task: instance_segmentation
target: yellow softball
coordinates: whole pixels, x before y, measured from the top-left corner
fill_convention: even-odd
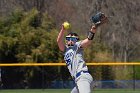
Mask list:
[[[67,21],[63,23],[64,29],[68,30],[69,28],[70,30],[70,26],[71,28],[69,21],[68,23]]]

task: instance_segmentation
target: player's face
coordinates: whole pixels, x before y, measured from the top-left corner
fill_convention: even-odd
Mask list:
[[[73,46],[78,40],[79,39],[75,36],[68,35],[67,37],[66,35],[66,44],[69,46]]]

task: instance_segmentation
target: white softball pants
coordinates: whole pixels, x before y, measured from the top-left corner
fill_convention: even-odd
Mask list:
[[[91,93],[93,85],[93,80],[92,76],[88,73],[85,73],[81,74],[80,78],[77,80],[76,85],[78,86],[76,86],[72,89],[71,93]]]

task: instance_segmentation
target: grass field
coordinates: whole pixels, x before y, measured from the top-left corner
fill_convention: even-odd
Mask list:
[[[11,90],[0,90],[0,93],[70,93],[71,90],[69,89],[15,89]],[[130,90],[123,90],[113,89],[115,90],[111,89],[107,89],[109,90],[95,90],[91,93],[140,93],[140,90],[134,90],[136,91]]]

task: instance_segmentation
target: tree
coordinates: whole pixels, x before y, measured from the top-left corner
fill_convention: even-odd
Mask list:
[[[23,62],[37,62],[35,63],[44,62],[55,62],[62,61],[62,57],[58,48],[56,41],[56,39],[58,32],[55,27],[55,23],[54,23],[52,18],[47,15],[46,13],[42,14],[42,18],[39,25],[35,25],[34,23],[38,17],[39,13],[35,8],[28,12],[24,12],[21,10],[17,10],[14,12],[9,16],[3,20],[0,21],[0,34],[1,32],[0,39],[0,61],[4,63],[13,63],[18,62],[16,63]],[[29,88],[30,87],[39,87],[39,84],[38,86],[34,86],[35,84],[33,83],[37,83],[36,80],[41,78],[39,76],[46,72],[47,74],[48,75],[44,74],[47,79],[47,76],[51,74],[50,70],[56,72],[57,75],[57,67],[45,68],[42,73],[42,70],[41,72],[42,67],[36,67],[32,68],[24,67],[26,68],[20,67],[13,67],[9,68],[5,67],[1,70],[5,72],[2,76],[3,76],[2,80],[4,81],[4,87],[7,88],[12,88],[17,86],[16,82],[12,82],[14,80],[5,77],[12,77],[16,79],[16,81],[21,82],[20,84],[19,82],[19,86],[23,86],[25,80]],[[57,77],[52,77],[48,80],[53,80]],[[11,86],[10,85],[8,86],[7,82],[5,81],[11,82]],[[16,75],[20,75],[21,78],[17,78],[19,77]],[[44,82],[40,82],[41,85]],[[11,73],[9,74],[4,74],[6,73]]]

